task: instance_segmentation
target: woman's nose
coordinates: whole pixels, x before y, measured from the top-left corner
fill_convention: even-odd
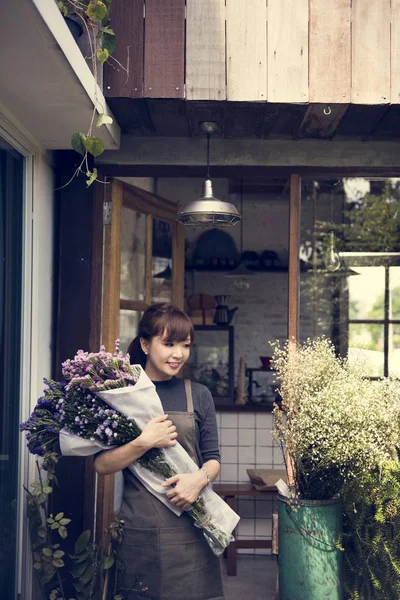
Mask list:
[[[183,353],[181,348],[178,347],[173,349],[173,357],[180,358],[183,356]]]

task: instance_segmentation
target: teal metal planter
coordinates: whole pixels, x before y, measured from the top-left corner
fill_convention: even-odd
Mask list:
[[[341,571],[342,567],[342,552],[336,549],[336,544],[342,531],[342,506],[340,501],[320,501],[302,500],[290,501],[279,495],[278,501],[279,569],[279,600],[343,600]]]

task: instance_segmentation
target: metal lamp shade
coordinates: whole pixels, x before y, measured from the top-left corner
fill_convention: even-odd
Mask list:
[[[242,217],[236,208],[232,203],[222,201],[214,197],[213,193],[211,180],[207,179],[203,185],[203,192],[201,197],[189,203],[182,207],[177,216],[177,220],[185,226],[200,227],[222,227],[234,225],[240,221]]]

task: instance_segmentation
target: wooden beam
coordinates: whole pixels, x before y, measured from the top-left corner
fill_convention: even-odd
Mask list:
[[[200,128],[200,123],[204,121],[212,121],[218,123],[218,130],[213,134],[213,138],[220,137],[225,135],[225,124],[226,102],[214,102],[196,101],[194,102],[186,102],[186,111],[192,137],[205,137],[205,135]]]
[[[146,101],[143,99],[123,97],[108,98],[108,103],[121,129],[121,132],[125,134],[133,134],[137,136],[146,136],[155,135],[154,127],[151,119]]]
[[[265,101],[267,97],[267,74],[266,33],[267,9],[265,0],[229,0],[226,4],[226,33],[227,55],[227,99],[234,101]]]
[[[189,137],[191,134],[188,120],[186,112],[186,104],[184,100],[168,99],[147,99],[147,105],[150,116],[156,135],[160,136],[179,137]]]
[[[389,107],[387,107],[387,111],[384,116],[374,129],[373,134],[374,139],[383,140],[400,140],[400,105],[396,104]]]
[[[265,107],[263,129],[263,137],[270,139],[296,139],[299,128],[307,109],[307,104],[288,104],[272,103],[268,102]]]
[[[264,103],[238,102],[230,102],[226,104],[226,117],[225,134],[226,138],[245,138],[250,139],[262,137],[266,104]]]
[[[112,5],[110,16],[112,27],[116,35],[116,46],[113,56],[122,66],[111,59],[104,65],[104,93],[107,98],[118,97],[135,98],[143,96],[143,30],[144,0],[120,0]]]
[[[191,100],[225,100],[226,96],[225,73],[226,66],[225,61],[225,0],[187,0],[186,31],[186,99]]]
[[[308,0],[268,0],[268,48],[267,52],[268,60],[268,87],[267,96],[269,102],[307,102],[309,97],[308,80]]]
[[[311,104],[308,108],[298,133],[298,138],[330,139],[334,134],[342,118],[347,111],[348,105],[346,104]]]
[[[346,112],[342,118],[334,134],[334,140],[344,139],[354,141],[365,140],[373,133],[382,119],[389,109],[389,105],[369,105],[363,106],[350,104]]]
[[[390,0],[353,0],[352,5],[353,16],[352,27],[352,87],[351,102],[361,104],[384,104],[390,102],[390,29],[391,25]]]
[[[214,173],[216,168],[226,169],[231,167],[251,170],[283,167],[308,169],[342,169],[347,172],[352,169],[366,172],[381,168],[388,170],[400,167],[400,159],[397,142],[377,142],[310,140],[289,141],[281,140],[254,140],[244,139],[238,144],[236,140],[212,138],[210,163]],[[147,172],[168,174],[168,168],[177,167],[175,174],[186,167],[195,167],[192,172],[201,176],[204,172],[206,149],[205,141],[192,138],[139,138],[132,136],[123,136],[121,147],[118,151],[105,151],[96,161],[97,165],[125,166],[128,174],[130,167],[135,174],[142,172],[144,177],[143,167],[151,167]]]
[[[351,94],[351,0],[332,0],[328,3],[323,0],[310,0],[310,26],[309,49],[309,84],[310,102],[335,104],[340,103],[349,103]]]
[[[151,98],[184,98],[184,57],[185,15],[185,0],[146,0],[145,29],[144,96]]]
[[[300,238],[300,222],[301,200],[301,177],[294,173],[290,178],[290,198],[289,221],[289,255],[288,278],[288,339],[290,344],[298,340],[299,328],[300,296],[300,262],[299,258]]]

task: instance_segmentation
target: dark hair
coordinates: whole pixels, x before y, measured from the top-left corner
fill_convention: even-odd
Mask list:
[[[149,340],[153,337],[162,335],[168,342],[184,341],[189,337],[192,343],[194,339],[194,330],[193,325],[188,315],[176,307],[169,303],[159,303],[153,305],[145,311],[139,324],[138,333],[129,346],[128,350],[131,364],[139,364],[144,368],[146,364],[146,356],[141,347],[140,340],[142,338]]]

